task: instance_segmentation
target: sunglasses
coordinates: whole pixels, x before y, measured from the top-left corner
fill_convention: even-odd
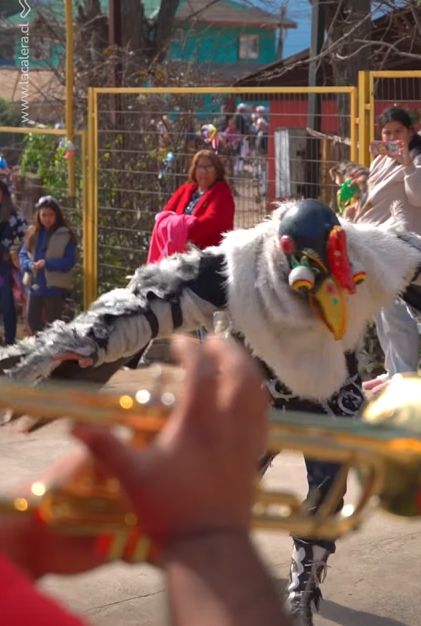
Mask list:
[[[215,166],[213,165],[204,166],[202,165],[198,165],[196,168],[197,171],[211,172],[215,170]]]
[[[39,199],[36,205],[36,209],[49,208],[50,208],[57,211],[59,210],[59,206],[57,202],[51,195],[46,195],[48,196],[44,196]]]

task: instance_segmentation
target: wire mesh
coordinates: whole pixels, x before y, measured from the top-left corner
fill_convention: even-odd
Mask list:
[[[232,91],[215,88],[211,94],[199,89],[192,94],[182,90],[150,90],[107,92],[97,91],[98,281],[101,292],[123,283],[136,267],[145,262],[155,215],[163,208],[177,188],[187,181],[188,172],[194,153],[203,148],[212,149],[219,155],[225,167],[226,177],[234,196],[236,208],[235,228],[247,228],[262,220],[274,207],[276,201],[292,198],[318,197],[335,206],[336,189],[329,173],[336,161],[350,158],[351,117],[350,92],[338,94],[321,90],[319,95],[292,89],[281,92]],[[309,103],[311,97],[319,99],[319,110],[310,123],[312,131],[318,131],[322,136],[309,133]],[[333,135],[342,137],[345,142],[331,140]]]
[[[83,253],[82,242],[83,210],[83,188],[82,145],[81,136],[76,136],[73,143],[75,148],[75,198],[68,195],[68,173],[66,155],[68,147],[65,142],[66,130],[59,134],[52,130],[26,129],[19,128],[14,132],[7,127],[0,127],[0,151],[10,170],[9,180],[16,205],[24,214],[28,222],[31,224],[36,203],[43,195],[53,195],[59,202],[68,225],[73,229],[78,241],[78,263],[74,270],[74,288],[68,301],[64,317],[71,318],[74,313],[83,309]]]
[[[394,106],[398,106],[404,108],[409,114],[414,125],[415,132],[419,132],[420,128],[421,114],[421,71],[414,71],[408,76],[406,72],[387,72],[387,76],[382,76],[382,72],[373,72],[374,84],[374,138],[380,138],[380,129],[377,122],[378,118],[385,109]]]

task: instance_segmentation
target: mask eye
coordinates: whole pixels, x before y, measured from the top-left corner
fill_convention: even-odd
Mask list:
[[[357,285],[361,284],[366,278],[366,273],[364,267],[359,263],[355,263],[354,261],[351,265],[352,269],[352,279],[354,284]]]
[[[291,288],[295,291],[303,293],[307,293],[313,289],[315,282],[315,275],[311,268],[308,266],[301,265],[292,269],[289,275],[289,284]]]

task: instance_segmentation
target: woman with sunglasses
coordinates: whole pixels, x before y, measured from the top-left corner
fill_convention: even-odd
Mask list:
[[[41,330],[47,325],[60,318],[63,312],[65,301],[68,296],[72,286],[72,271],[76,263],[76,237],[66,224],[60,207],[56,200],[50,196],[45,196],[38,201],[32,225],[27,230],[19,256],[20,265],[24,274],[23,283],[28,289],[27,322],[31,334],[35,334]]]
[[[202,250],[209,246],[218,245],[221,241],[223,233],[230,231],[234,228],[235,203],[231,190],[225,179],[224,165],[219,157],[211,150],[201,150],[195,154],[189,171],[188,182],[180,187],[174,194],[164,208],[163,212],[171,212],[177,215],[189,215],[196,218],[188,227],[187,240]]]
[[[225,168],[221,159],[213,150],[203,149],[194,154],[188,175],[188,181],[177,189],[161,212],[156,217],[156,221],[152,234],[147,262],[152,263],[177,253],[185,252],[189,243],[201,250],[221,243],[224,234],[234,229],[235,202],[231,189],[225,178]],[[173,362],[167,353],[168,341],[157,342],[148,354],[149,358]],[[127,366],[136,369],[141,355],[136,355]],[[199,339],[204,338],[204,329],[198,331]]]

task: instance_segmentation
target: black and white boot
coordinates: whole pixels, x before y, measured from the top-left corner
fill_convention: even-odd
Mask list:
[[[312,605],[318,612],[322,595],[319,587],[326,577],[327,567],[327,562],[330,552],[321,546],[315,545],[298,540],[294,540],[291,564],[287,589],[286,610],[291,619],[294,626],[313,626],[312,611]]]

